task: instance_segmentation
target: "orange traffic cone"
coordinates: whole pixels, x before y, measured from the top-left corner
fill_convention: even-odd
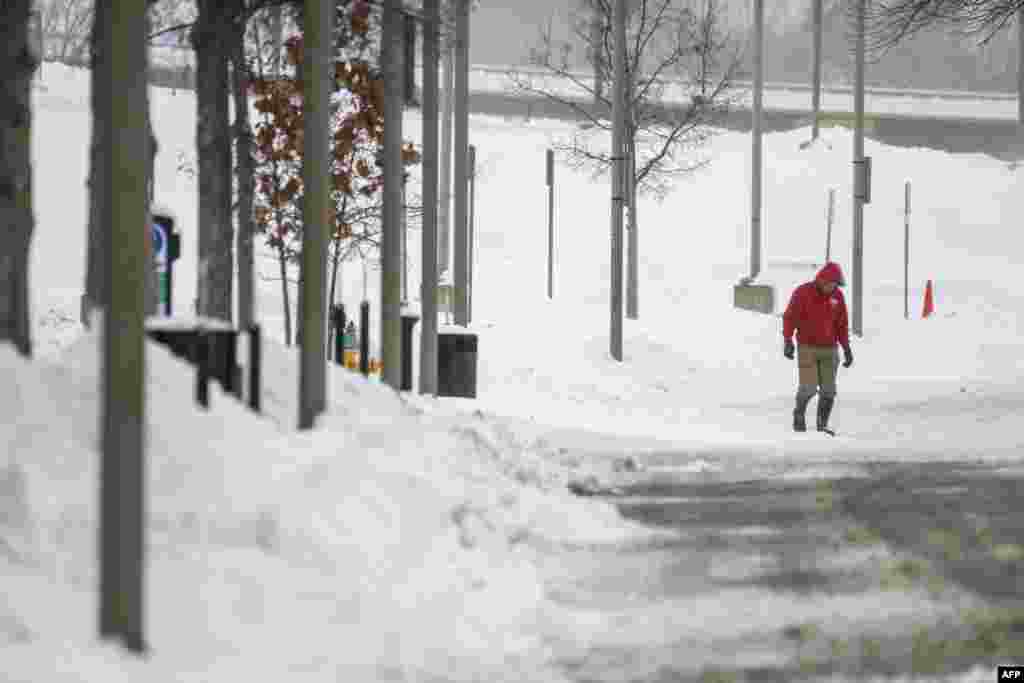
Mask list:
[[[928,318],[934,311],[933,290],[932,281],[928,279],[924,299],[924,305],[922,318]]]

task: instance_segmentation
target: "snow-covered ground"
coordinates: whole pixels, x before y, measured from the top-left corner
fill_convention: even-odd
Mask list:
[[[792,464],[812,472],[821,462],[918,458],[1019,458],[1023,440],[1015,419],[1024,409],[1020,264],[1021,171],[991,159],[865,144],[874,161],[873,201],[866,210],[864,337],[854,339],[855,365],[841,372],[835,421],[842,438],[794,437],[788,430],[796,369],[782,358],[779,318],[732,309],[732,286],[747,272],[750,137],[724,132],[700,153],[713,163],[679,183],[665,202],[641,200],[641,319],[625,324],[625,363],[608,358],[609,183],[558,167],[556,198],[556,297],[546,300],[544,152],[552,140],[568,134],[567,123],[472,117],[471,142],[478,147],[474,329],[479,335],[479,398],[474,401],[398,395],[372,380],[331,368],[328,412],[312,433],[295,433],[297,375],[295,351],[282,347],[279,284],[260,281],[259,309],[267,332],[265,417],[257,418],[215,390],[209,415],[191,405],[191,373],[160,347],[149,344],[149,534],[146,620],[153,655],[139,663],[95,642],[99,337],[83,334],[76,321],[84,273],[88,117],[87,74],[49,64],[35,101],[36,230],[31,267],[36,360],[26,364],[7,350],[0,352],[6,419],[0,426],[0,659],[4,675],[15,681],[128,680],[561,680],[548,659],[549,635],[574,617],[545,594],[545,573],[563,546],[624,542],[652,533],[627,523],[607,504],[573,498],[564,490],[568,478],[607,469],[608,460],[585,455],[658,452],[660,466],[679,472]],[[821,145],[801,151],[806,129],[766,137],[766,260],[780,309],[795,284],[810,278],[824,255],[827,188],[838,188],[832,250],[850,276],[849,131],[826,130]],[[176,273],[175,301],[184,313],[194,296],[196,184],[178,165],[194,156],[194,101],[190,93],[153,90],[153,112],[160,149],[156,170],[157,201],[178,213],[185,242]],[[903,318],[903,181],[912,181],[910,321]],[[352,310],[363,296],[363,270],[346,263],[339,296]],[[936,315],[919,319],[925,280],[935,284]],[[376,310],[379,272],[370,270],[366,290]],[[408,114],[406,135],[419,139],[419,117]],[[409,246],[412,264],[420,249],[415,232]],[[275,273],[272,261],[259,262],[265,276]]]

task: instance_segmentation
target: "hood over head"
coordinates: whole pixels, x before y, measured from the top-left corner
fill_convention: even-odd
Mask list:
[[[816,276],[816,280],[826,282],[834,282],[837,286],[842,287],[846,284],[842,269],[837,262],[827,262],[818,272]]]

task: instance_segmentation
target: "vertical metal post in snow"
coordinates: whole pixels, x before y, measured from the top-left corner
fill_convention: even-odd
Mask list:
[[[441,145],[439,177],[438,240],[439,259],[438,270],[440,274],[450,270],[451,234],[451,205],[453,134],[454,80],[454,47],[448,46],[443,49],[442,70],[444,81],[441,87],[441,110],[440,114],[441,136]]]
[[[467,293],[467,321],[472,322],[474,276],[475,256],[475,195],[476,173],[476,148],[473,144],[468,146],[469,187],[468,208],[468,260]]]
[[[761,270],[762,242],[761,222],[762,212],[762,113],[764,70],[764,0],[754,0],[754,87],[752,111],[752,174],[751,197],[751,252],[750,257],[751,265],[750,280],[756,279]]]
[[[423,206],[422,229],[421,305],[422,319],[420,342],[420,363],[419,390],[421,394],[437,395],[438,271],[438,113],[439,80],[438,75],[440,12],[440,0],[424,0],[423,8],[424,20],[422,44],[423,84],[423,141],[422,202]]]
[[[300,352],[299,410],[298,429],[312,429],[317,414],[324,409],[326,377],[325,335],[326,289],[326,246],[327,224],[330,204],[329,171],[329,140],[330,94],[333,71],[331,58],[333,5],[329,0],[305,0],[303,77],[306,108],[307,133],[304,137],[302,173],[305,191],[302,209],[303,223],[309,229],[303,230],[301,323],[303,336]]]
[[[910,181],[905,181],[905,209],[904,213],[905,243],[904,255],[905,257],[904,297],[905,319],[909,319],[909,235],[911,204],[911,185]]]
[[[403,32],[404,98],[404,103],[409,106],[416,106],[415,85],[415,51],[418,19],[412,14],[404,14],[403,19]]]
[[[468,299],[468,223],[467,219],[468,209],[467,195],[468,183],[468,82],[469,60],[469,0],[456,0],[455,82],[454,151],[454,182],[455,186],[454,209],[454,237],[453,252],[454,280],[453,297],[455,325],[466,326],[469,322]]]
[[[553,237],[554,227],[554,150],[548,149],[546,153],[546,181],[548,198],[548,238],[547,261],[547,295],[549,300],[553,298],[553,253],[554,241]]]
[[[1018,10],[1017,23],[1018,51],[1018,122],[1024,126],[1024,5]]]
[[[385,93],[383,153],[383,200],[381,250],[381,347],[382,381],[397,391],[400,387],[401,373],[401,233],[403,169],[401,156],[403,99],[403,29],[400,0],[385,0],[384,5],[381,63],[383,68]]]
[[[831,245],[832,231],[834,220],[835,192],[835,188],[830,188],[828,192],[827,225],[826,250],[826,262],[831,261]]]
[[[813,6],[813,56],[812,79],[812,110],[813,114],[812,131],[812,140],[818,140],[820,131],[819,121],[821,109],[822,64],[823,18],[823,0],[812,0]]]
[[[625,197],[624,184],[625,92],[626,30],[626,15],[625,0],[614,0],[613,22],[614,72],[612,116],[613,120],[612,150],[611,211],[611,250],[610,297],[611,301],[610,352],[613,359],[621,362],[623,357],[623,206]]]
[[[864,158],[865,60],[866,0],[857,0],[856,34],[855,101],[855,125],[854,148],[853,248],[852,316],[851,325],[853,333],[858,336],[863,335],[863,216],[866,191],[866,178]]]
[[[147,224],[148,210],[146,176],[148,140],[146,79],[148,55],[145,39],[146,17],[143,3],[113,2],[108,17],[109,58],[104,60],[110,82],[117,85],[108,119],[99,123],[105,127],[106,159],[102,169],[108,194],[103,220],[111,227],[103,275],[107,304],[103,319],[101,511],[99,628],[101,637],[118,638],[127,649],[137,652],[145,651],[143,605],[144,600],[146,407],[145,376],[145,292],[149,231],[140,228]]]
[[[401,217],[400,221],[401,231],[401,253],[402,267],[401,290],[401,302],[404,307],[408,302],[408,289],[409,267],[408,244],[408,223],[407,200],[407,179],[403,167],[402,186]]]

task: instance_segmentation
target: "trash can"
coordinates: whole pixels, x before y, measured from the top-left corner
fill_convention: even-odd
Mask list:
[[[329,345],[328,359],[333,359],[337,365],[343,365],[344,359],[346,324],[347,319],[345,309],[342,304],[336,304],[331,306],[330,320],[333,333],[332,344]]]
[[[470,398],[476,398],[477,363],[478,345],[477,335],[473,333],[455,333],[447,332],[438,334],[438,396]]]
[[[417,315],[410,313],[403,313],[401,316],[401,357],[400,390],[405,391],[411,391],[413,383],[413,334],[414,328],[419,319]]]

